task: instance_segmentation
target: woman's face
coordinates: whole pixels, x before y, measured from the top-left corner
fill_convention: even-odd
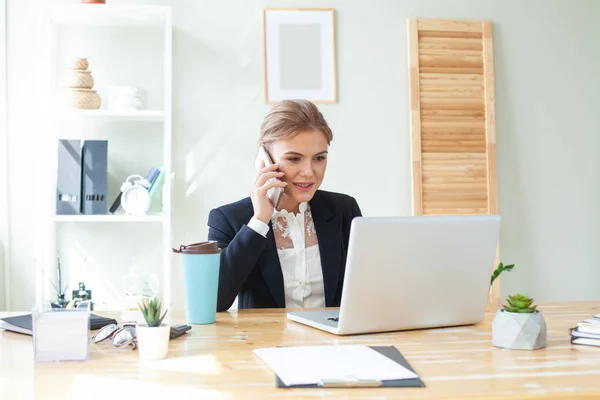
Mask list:
[[[288,183],[284,193],[293,201],[298,203],[310,201],[321,184],[323,180],[327,165],[327,152],[328,144],[325,135],[321,132],[317,130],[312,130],[303,132],[290,139],[278,140],[269,144],[268,148],[274,162],[281,164],[279,170],[284,173],[281,180]]]

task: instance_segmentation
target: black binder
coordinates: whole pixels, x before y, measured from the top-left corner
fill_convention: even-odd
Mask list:
[[[81,177],[81,214],[92,215],[106,215],[108,210],[107,173],[108,145],[108,141],[104,140],[84,140],[82,148],[82,159],[81,164],[82,168]]]
[[[360,387],[368,388],[379,387],[425,387],[425,385],[420,378],[381,381],[379,385],[375,386],[364,386],[362,385],[356,386],[340,384],[341,385],[329,385],[325,386],[318,384],[285,385],[283,381],[276,375],[276,387],[281,388],[338,388],[353,387],[351,388]],[[405,358],[402,355],[394,346],[368,346],[372,349],[406,368],[412,372],[416,373]]]
[[[32,317],[30,313],[25,315],[7,317],[0,319],[0,328],[10,331],[21,333],[28,335],[32,335]],[[97,330],[109,324],[117,324],[116,320],[112,318],[102,317],[94,314],[90,314],[90,330]]]

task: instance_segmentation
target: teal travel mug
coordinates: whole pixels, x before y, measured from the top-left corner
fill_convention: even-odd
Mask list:
[[[219,249],[217,241],[210,241],[186,245],[181,245],[179,249],[173,249],[173,252],[182,254],[182,260],[186,316],[188,324],[213,324],[216,320],[216,312],[221,249]]]

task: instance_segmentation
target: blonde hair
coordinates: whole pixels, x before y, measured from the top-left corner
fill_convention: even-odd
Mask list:
[[[300,133],[310,130],[318,130],[324,134],[329,145],[333,138],[333,134],[322,114],[314,104],[307,100],[285,100],[275,103],[265,117],[261,126],[261,132],[259,140],[259,144],[263,145],[268,144],[277,140],[293,138]]]

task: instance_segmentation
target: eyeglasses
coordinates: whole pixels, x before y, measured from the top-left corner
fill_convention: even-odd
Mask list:
[[[117,324],[109,324],[100,329],[96,334],[92,336],[93,343],[99,343],[112,337],[112,344],[116,347],[122,347],[132,345],[132,351],[137,348],[136,321],[127,321]],[[119,325],[123,325],[120,328]]]

